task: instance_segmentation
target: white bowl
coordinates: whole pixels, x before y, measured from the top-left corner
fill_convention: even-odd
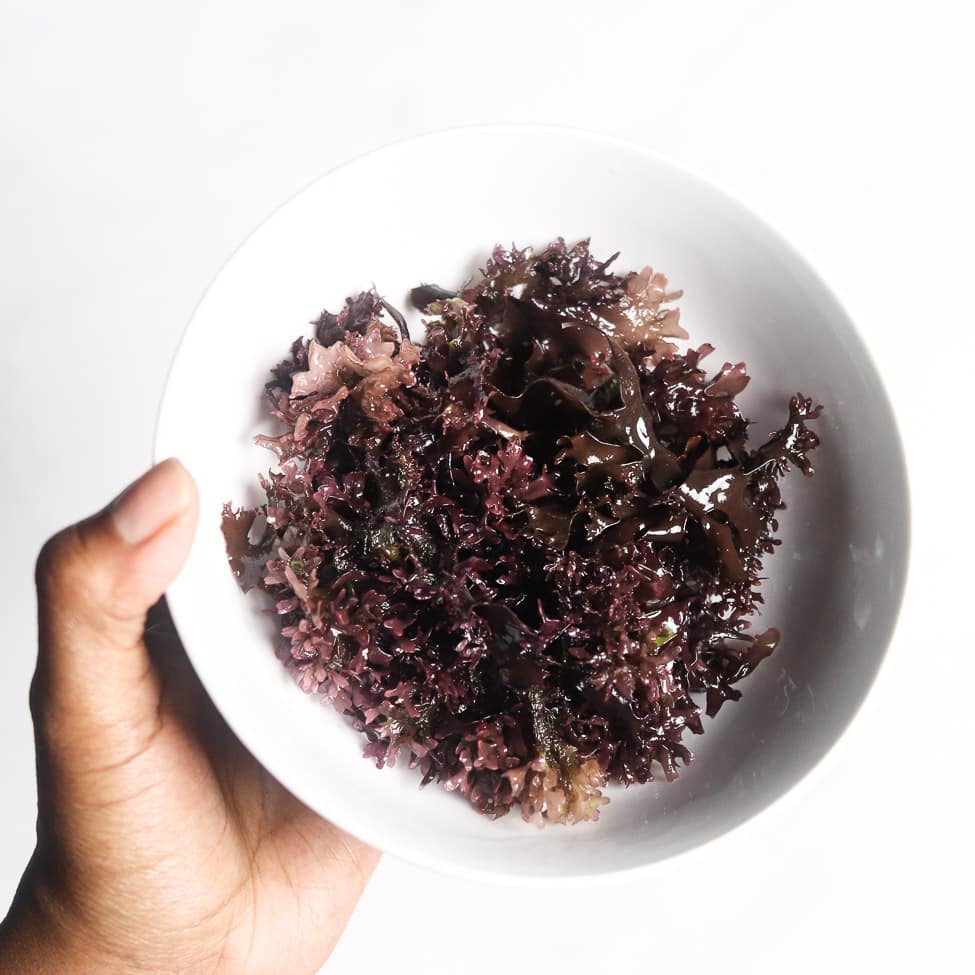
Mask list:
[[[895,623],[906,569],[909,524],[906,480],[898,434],[880,379],[846,314],[818,277],[777,234],[731,199],[694,176],[640,149],[592,135],[553,129],[494,127],[448,131],[392,145],[327,174],[280,208],[241,246],[216,277],[191,319],[172,368],[157,424],[156,457],[178,455],[198,479],[202,521],[187,565],[168,597],[185,648],[210,696],[241,740],[282,783],[322,815],[384,850],[423,864],[469,876],[541,882],[600,876],[639,868],[714,840],[767,807],[805,776],[841,736],[873,681]],[[786,480],[781,548],[767,563],[765,620],[784,631],[783,645],[740,687],[745,697],[723,709],[692,742],[697,759],[676,782],[613,790],[598,823],[538,830],[514,815],[492,822],[434,784],[419,791],[417,775],[399,767],[380,771],[360,755],[364,741],[334,712],[301,693],[272,652],[273,620],[261,615],[261,595],[242,596],[228,568],[218,521],[222,504],[260,502],[256,476],[274,458],[251,442],[256,433],[270,429],[259,394],[269,369],[323,307],[338,310],[346,295],[372,285],[403,310],[408,290],[421,281],[459,286],[496,242],[541,245],[560,234],[571,241],[589,235],[596,255],[620,250],[619,269],[653,264],[684,290],[682,321],[694,342],[715,344],[713,362],[746,360],[754,380],[741,398],[759,439],[784,421],[788,397],[799,389],[825,405],[812,480],[795,472]]]

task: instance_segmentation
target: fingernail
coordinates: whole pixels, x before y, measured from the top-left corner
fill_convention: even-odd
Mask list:
[[[143,542],[181,514],[189,507],[192,499],[192,481],[187,471],[177,459],[171,458],[159,463],[126,488],[110,505],[110,510],[117,532],[126,543],[133,545]]]

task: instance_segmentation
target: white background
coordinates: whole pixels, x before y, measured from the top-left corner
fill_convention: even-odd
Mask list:
[[[0,564],[0,771],[0,909],[12,893],[33,844],[34,782],[26,695],[35,652],[32,559],[48,533],[98,507],[147,464],[155,412],[170,355],[201,291],[231,251],[273,207],[328,168],[373,147],[420,131],[480,121],[545,121],[599,130],[654,148],[725,186],[794,241],[837,292],[869,343],[898,411],[910,463],[915,514],[912,574],[899,630],[874,691],[851,730],[811,780],[768,814],[698,858],[661,867],[637,883],[570,892],[507,890],[441,877],[386,858],[326,971],[332,973],[547,972],[679,970],[731,973],[973,972],[972,721],[972,434],[971,361],[975,147],[973,117],[975,16],[969,3],[481,3],[169,2],[165,4],[0,2],[0,519],[5,547]]]

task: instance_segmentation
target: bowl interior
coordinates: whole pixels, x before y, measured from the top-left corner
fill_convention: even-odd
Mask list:
[[[222,269],[196,310],[174,363],[158,422],[156,456],[179,455],[199,481],[202,519],[188,564],[168,596],[184,644],[207,690],[236,733],[276,777],[317,811],[375,845],[422,863],[473,875],[536,878],[605,874],[645,865],[716,838],[773,802],[812,768],[841,734],[869,688],[891,634],[904,578],[908,533],[907,492],[898,436],[879,378],[844,312],[814,274],[781,239],[739,205],[691,175],[637,149],[587,135],[553,130],[506,128],[451,131],[394,145],[334,171],[288,202],[255,232]],[[378,771],[360,755],[363,742],[336,714],[299,692],[272,652],[273,620],[261,614],[262,597],[241,595],[227,567],[218,520],[223,502],[258,503],[257,474],[268,469],[272,456],[251,443],[255,433],[271,430],[259,395],[268,372],[323,308],[338,309],[347,294],[373,285],[403,309],[409,288],[422,281],[457,286],[479,265],[494,242],[540,245],[556,236],[591,237],[595,254],[620,253],[618,268],[652,265],[683,290],[682,320],[693,342],[716,345],[711,362],[746,360],[753,379],[741,400],[758,440],[784,421],[789,396],[799,389],[825,405],[812,480],[794,472],[785,483],[780,549],[767,563],[764,619],[784,631],[782,646],[741,687],[744,699],[725,708],[691,744],[697,758],[676,783],[613,790],[599,823],[537,831],[513,815],[491,823],[436,786],[418,791],[416,775],[402,768]]]

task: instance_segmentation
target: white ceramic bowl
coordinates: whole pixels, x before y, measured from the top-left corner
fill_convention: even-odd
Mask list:
[[[334,170],[285,204],[250,237],[220,271],[196,310],[172,367],[157,428],[156,457],[178,455],[197,478],[203,503],[200,527],[187,565],[168,597],[185,648],[213,700],[241,740],[282,783],[323,815],[374,845],[417,862],[469,876],[541,882],[600,876],[639,868],[711,841],[766,808],[810,771],[842,734],[872,684],[894,626],[907,564],[908,498],[898,434],[881,382],[850,321],[823,283],[777,234],[724,194],[677,167],[634,147],[578,132],[518,127],[452,130],[396,144]],[[799,389],[825,404],[813,480],[794,473],[786,482],[781,548],[767,564],[765,619],[783,630],[783,645],[744,684],[742,702],[727,705],[692,744],[697,758],[676,783],[613,790],[598,823],[538,830],[513,815],[492,823],[435,785],[419,791],[416,775],[401,767],[379,771],[361,756],[363,741],[334,712],[302,694],[272,653],[273,621],[261,615],[262,597],[241,595],[227,567],[218,519],[223,501],[258,503],[257,472],[267,470],[272,455],[252,444],[254,434],[270,429],[259,395],[269,369],[323,307],[337,310],[346,295],[372,285],[403,310],[409,288],[424,280],[459,286],[495,242],[542,245],[559,234],[571,240],[589,235],[597,255],[620,250],[619,269],[654,265],[685,291],[681,316],[694,341],[715,344],[713,362],[746,360],[754,380],[741,399],[759,438],[784,421],[788,397]]]

